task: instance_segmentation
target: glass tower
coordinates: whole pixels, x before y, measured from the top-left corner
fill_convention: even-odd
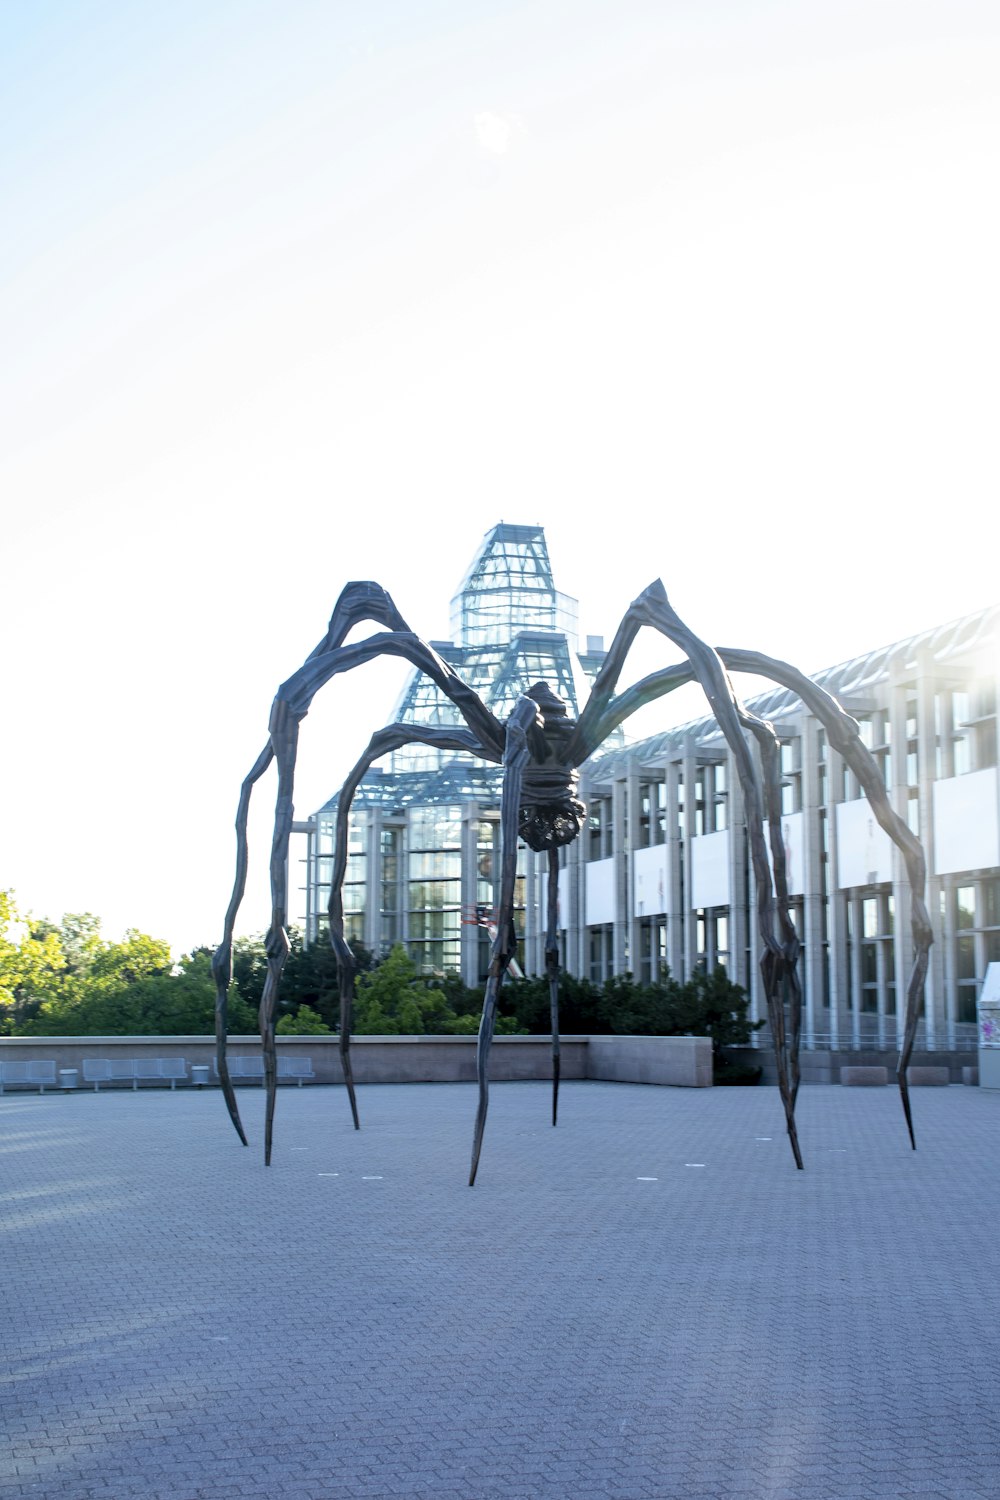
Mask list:
[[[346,937],[382,954],[400,940],[426,972],[460,971],[467,983],[479,982],[488,963],[489,939],[474,917],[495,904],[501,769],[465,753],[413,744],[399,749],[366,775],[354,798],[345,900]],[[566,701],[571,718],[579,714],[579,693],[600,667],[602,651],[576,655],[578,602],[556,590],[543,527],[499,524],[486,534],[451,603],[452,640],[429,643],[500,719],[507,719],[519,695],[541,679]],[[323,929],[329,896],[337,796],[316,814],[308,848],[307,937],[314,941]],[[456,707],[431,680],[414,670],[389,721],[444,726],[464,723]]]

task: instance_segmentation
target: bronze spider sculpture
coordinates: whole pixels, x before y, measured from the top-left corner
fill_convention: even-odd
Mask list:
[[[926,868],[922,846],[889,803],[880,768],[861,740],[858,725],[827,692],[787,663],[753,652],[707,646],[674,613],[661,582],[656,580],[629,606],[577,722],[568,718],[565,704],[542,682],[520,698],[504,724],[436,653],[410,630],[386,591],[374,582],[349,582],[333,610],[327,633],[298,671],[280,686],[271,708],[268,741],[243,783],[236,820],[237,868],[222,941],[215,954],[217,1067],[229,1114],[242,1142],[247,1145],[226,1061],[226,1016],[234,924],[247,881],[247,815],[253,786],[273,761],[277,761],[278,785],[270,868],[272,915],[266,942],[267,975],[258,1015],[266,1069],[265,1164],[270,1163],[276,1090],[275,1018],[282,972],[287,955],[287,858],[293,815],[293,787],[299,726],[318,691],[332,678],[382,654],[402,656],[433,680],[459,710],[466,728],[394,723],[376,732],[345,782],[338,803],[329,916],[330,940],[338,958],[341,1014],[339,1048],[355,1128],[360,1128],[349,1051],[356,963],[344,935],[342,888],[346,871],[349,815],[356,788],[372,763],[398,747],[414,743],[469,753],[503,767],[501,810],[501,867],[497,919],[478,1040],[478,1101],[469,1184],[475,1183],[488,1106],[488,1066],[500,987],[516,948],[513,914],[517,840],[548,856],[546,959],[552,1014],[553,1125],[557,1119],[559,1067],[557,903],[558,849],[578,837],[586,811],[576,794],[579,766],[637,709],[693,679],[700,683],[735,759],[744,802],[762,954],[760,963],[787,1131],[797,1168],[803,1165],[795,1124],[802,995],[796,968],[801,946],[791,918],[781,828],[779,743],[772,725],[746,710],[733,691],[727,669],[767,677],[796,693],[825,729],[830,743],[856,775],[881,826],[902,852],[910,887],[914,955],[897,1076],[910,1142],[915,1145],[906,1076],[923,994],[932,934],[924,896]],[[631,645],[643,625],[657,630],[682,649],[687,660],[645,678],[616,697],[615,690]],[[342,644],[354,626],[367,619],[387,629],[353,645]]]

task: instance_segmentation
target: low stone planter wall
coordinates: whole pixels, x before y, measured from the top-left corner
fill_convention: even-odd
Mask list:
[[[573,1036],[561,1038],[561,1074],[563,1078],[646,1083],[665,1086],[704,1087],[712,1083],[710,1040],[704,1037]],[[357,1083],[474,1081],[476,1036],[366,1036],[352,1038],[351,1055]],[[0,1039],[0,1060],[52,1060],[58,1070],[80,1068],[84,1058],[142,1057],[183,1058],[188,1066],[214,1063],[215,1039],[206,1036],[72,1037]],[[491,1080],[548,1080],[551,1075],[550,1038],[534,1036],[495,1037],[490,1062]],[[885,1068],[887,1083],[895,1082],[896,1053],[801,1051],[802,1082],[846,1083],[848,1069]],[[278,1037],[278,1056],[310,1057],[316,1083],[342,1083],[337,1036]],[[915,1053],[910,1072],[911,1084],[945,1083],[945,1072],[952,1083],[974,1082],[976,1053]],[[771,1049],[750,1047],[732,1050],[733,1057],[764,1068],[764,1084],[777,1083]],[[260,1039],[255,1035],[237,1035],[229,1038],[230,1057],[260,1057]]]
[[[801,1083],[844,1083],[843,1073],[847,1068],[868,1067],[886,1068],[888,1084],[896,1086],[897,1049],[834,1050],[808,1049],[804,1047],[800,1052]],[[975,1066],[978,1060],[976,1052],[967,1050],[929,1052],[922,1049],[914,1049],[910,1068],[933,1067],[947,1068],[950,1082],[956,1084],[969,1081],[964,1077],[964,1070]],[[741,1061],[763,1067],[762,1083],[774,1085],[778,1082],[773,1052],[769,1045],[731,1049],[731,1055]]]
[[[474,1081],[476,1077],[476,1036],[364,1036],[351,1039],[351,1060],[356,1083],[384,1083]],[[57,1070],[80,1068],[84,1058],[142,1057],[183,1058],[188,1065],[214,1063],[215,1039],[201,1036],[65,1038],[7,1038],[0,1042],[0,1060],[54,1060]],[[546,1080],[551,1077],[551,1038],[544,1036],[495,1036],[490,1057],[491,1081]],[[277,1037],[277,1055],[310,1057],[316,1083],[343,1083],[338,1038],[334,1035]],[[561,1078],[568,1080],[588,1078],[586,1036],[561,1037]],[[260,1057],[261,1044],[258,1036],[230,1036],[227,1048],[228,1057]],[[260,1087],[259,1082],[237,1083],[237,1087]]]
[[[948,1086],[951,1080],[949,1067],[941,1065],[933,1066],[923,1066],[910,1066],[907,1070],[907,1081],[910,1086]]]
[[[713,1082],[710,1039],[688,1037],[562,1036],[560,1050],[563,1080],[591,1079],[686,1087],[707,1087]],[[351,1039],[351,1058],[356,1083],[469,1082],[476,1079],[476,1036],[364,1036]],[[183,1058],[188,1067],[214,1063],[215,1040],[205,1036],[117,1037],[16,1038],[0,1041],[0,1059],[52,1060],[58,1070],[78,1068],[81,1078],[84,1058]],[[551,1076],[551,1038],[534,1036],[495,1036],[490,1057],[491,1081],[548,1080]],[[343,1081],[337,1036],[278,1037],[278,1056],[309,1057],[317,1083],[335,1084]],[[230,1058],[260,1057],[260,1042],[257,1036],[230,1036],[227,1051]],[[237,1083],[238,1087],[260,1087],[259,1081]]]
[[[711,1087],[713,1080],[711,1040],[706,1037],[614,1036],[594,1036],[589,1038],[587,1075],[590,1079],[683,1087]]]
[[[889,1071],[885,1066],[846,1066],[840,1068],[840,1083],[844,1086],[886,1086],[889,1081]]]

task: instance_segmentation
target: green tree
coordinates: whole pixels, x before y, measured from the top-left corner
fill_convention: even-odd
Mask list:
[[[165,942],[148,936],[135,929],[128,929],[122,941],[117,943],[102,943],[91,956],[87,976],[92,984],[115,986],[134,983],[158,975],[170,974],[173,966],[169,945]]]
[[[69,973],[82,974],[89,973],[92,964],[103,945],[100,930],[100,919],[91,913],[65,913],[57,930]]]
[[[0,1035],[18,1034],[47,1001],[56,998],[64,992],[67,965],[58,934],[49,924],[20,915],[12,890],[0,891]]]
[[[208,955],[201,951],[183,959],[167,972],[147,972],[134,979],[127,978],[131,964],[139,961],[144,951],[152,963],[156,952],[131,936],[125,944],[110,946],[118,951],[106,960],[111,972],[95,978],[77,978],[65,987],[61,995],[41,1005],[38,1015],[22,1029],[29,1035],[210,1035],[214,1031],[215,987]],[[229,994],[228,1025],[230,1032],[253,1032],[257,1027],[256,1012],[244,1003],[234,985]]]
[[[339,1028],[339,974],[336,956],[325,936],[306,948],[301,930],[292,926],[288,931],[290,948],[283,973],[279,999],[279,1018],[295,1014],[303,1004],[317,1012],[330,1031]],[[267,973],[267,959],[264,935],[235,938],[233,945],[233,979],[242,998],[256,1010],[259,1006]],[[352,948],[359,973],[367,972],[373,965],[373,956],[362,944],[353,943]]]

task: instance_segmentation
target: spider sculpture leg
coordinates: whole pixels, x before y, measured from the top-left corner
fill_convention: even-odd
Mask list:
[[[278,786],[270,868],[272,903],[272,920],[266,941],[267,973],[259,1009],[259,1024],[263,1048],[266,1096],[265,1127],[265,1166],[270,1164],[277,1085],[275,1022],[281,977],[289,950],[287,931],[287,877],[288,849],[293,817],[293,785],[299,721],[288,709],[284,701],[279,698],[272,711],[270,730],[278,767]]]
[[[775,904],[782,958],[776,981],[775,1012],[781,1030],[774,1046],[779,1046],[785,1058],[792,1109],[796,1104],[799,1085],[799,1051],[801,1032],[801,991],[797,967],[801,947],[797,932],[790,916],[785,848],[781,832],[781,778],[779,741],[772,725],[754,717],[747,724],[757,741],[763,775],[764,795],[775,896]],[[790,1037],[784,1027],[785,1003],[789,1006]]]
[[[242,784],[236,820],[238,856],[234,887],[225,920],[223,940],[212,959],[212,969],[216,984],[215,1023],[217,1071],[228,1111],[235,1129],[244,1146],[248,1144],[239,1114],[226,1056],[228,992],[232,977],[232,944],[235,921],[245,889],[248,863],[247,846],[247,823],[250,799],[253,786],[273,760],[273,749],[269,741]]]
[[[545,952],[545,966],[549,984],[552,1044],[552,1126],[556,1127],[557,1121],[560,1071],[559,998],[558,897],[559,862],[557,849],[552,847],[548,850],[547,909]]]
[[[248,865],[247,825],[250,799],[253,787],[270,765],[276,751],[270,738],[242,785],[235,824],[237,837],[237,863],[233,889],[225,920],[223,939],[211,962],[216,985],[215,1023],[216,1027],[216,1063],[222,1089],[231,1120],[243,1144],[247,1144],[230,1077],[226,1055],[228,991],[232,978],[232,945],[236,918],[244,895]],[[341,594],[330,620],[326,634],[307,659],[307,663],[338,648],[354,625],[365,619],[374,619],[392,627],[405,626],[389,595],[373,583],[349,584]]]
[[[635,600],[628,610],[595,683],[592,698],[577,725],[574,763],[580,763],[580,749],[606,711],[629,648],[642,625],[650,626],[665,635],[685,652],[734,757],[744,799],[749,845],[756,886],[758,926],[762,948],[761,972],[775,1046],[775,1061],[789,1140],[797,1168],[802,1168],[784,1045],[784,1019],[778,994],[785,958],[774,929],[775,904],[763,830],[764,804],[761,780],[742,729],[759,723],[763,734],[769,730],[739,703],[719,655],[688,628],[671,607],[661,581],[654,582]]]
[[[523,772],[529,757],[528,732],[535,725],[538,713],[537,706],[531,699],[520,697],[507,723],[503,762],[504,772],[501,805],[501,874],[496,937],[493,943],[477,1048],[478,1103],[469,1180],[470,1188],[475,1183],[488,1107],[488,1067],[500,987],[516,948],[513,916],[517,855],[518,820]]]
[[[350,813],[354,796],[363,777],[373,763],[393,750],[408,744],[419,743],[441,749],[463,750],[489,760],[499,759],[493,750],[483,746],[471,731],[458,728],[449,729],[401,723],[388,726],[373,736],[365,753],[351,771],[338,796],[335,849],[328,911],[330,940],[338,960],[340,1000],[340,1026],[339,1051],[355,1129],[360,1128],[350,1056],[350,1045],[356,964],[344,931],[343,886],[347,868]]]
[[[825,727],[830,746],[840,753],[858,779],[878,822],[903,855],[910,892],[910,918],[914,957],[908,984],[903,1037],[897,1065],[897,1081],[912,1149],[916,1147],[906,1075],[922,1004],[933,934],[925,901],[926,862],[922,845],[890,804],[880,768],[861,740],[859,726],[829,693],[787,663],[757,653],[721,648],[720,655],[735,670],[766,676],[795,692]]]
[[[279,780],[271,858],[272,917],[267,939],[268,972],[261,1003],[259,1020],[263,1044],[267,1093],[265,1144],[265,1163],[269,1165],[276,1091],[274,1028],[281,976],[288,950],[286,923],[288,849],[293,813],[293,788],[299,722],[304,718],[317,691],[333,677],[381,654],[399,655],[430,676],[456,705],[481,745],[480,753],[499,759],[503,744],[503,727],[476,695],[431,648],[410,632],[387,592],[373,583],[348,583],[336,606],[326,635],[295,674],[282,684],[272,706],[269,741],[246,781],[237,822],[238,845],[237,874],[229,910],[226,935],[216,955],[217,1015],[224,1014],[224,995],[230,979],[232,930],[246,880],[246,815],[251,787],[273,758],[277,760]],[[372,619],[392,626],[390,631],[348,647],[340,645],[350,629],[362,619]],[[241,1138],[245,1141],[233,1098],[226,1097],[232,1120]],[[222,1028],[220,1078],[224,1070],[225,1024]]]
[[[908,983],[904,1031],[896,1072],[911,1146],[915,1143],[906,1076],[921,1008],[933,934],[925,901],[926,863],[921,844],[889,804],[881,771],[860,737],[860,727],[833,696],[789,663],[755,652],[719,646],[718,655],[729,670],[766,677],[796,694],[825,728],[831,747],[840,753],[859,780],[878,821],[900,851],[906,867],[911,900],[911,924],[914,958]],[[618,633],[576,729],[570,751],[574,765],[582,763],[633,712],[695,678],[695,670],[688,661],[647,676],[612,701],[612,697],[628,648],[639,627],[629,613]],[[792,1055],[797,1062],[798,1029],[794,1013],[798,983],[796,975],[792,996]]]

